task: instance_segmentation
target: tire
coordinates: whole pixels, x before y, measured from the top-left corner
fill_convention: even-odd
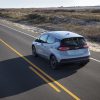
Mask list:
[[[36,57],[38,56],[36,50],[35,46],[32,46],[32,54],[35,58]]]
[[[56,58],[53,54],[50,58],[50,65],[52,69],[57,69],[58,63]]]

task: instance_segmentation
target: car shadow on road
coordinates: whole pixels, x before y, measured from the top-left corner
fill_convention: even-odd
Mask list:
[[[0,64],[0,98],[16,95],[27,91],[43,85],[46,84],[41,78],[29,69],[30,64],[29,64],[21,58],[19,57],[20,58],[7,59],[9,60],[1,61]],[[28,59],[34,64],[40,68],[45,72],[52,77],[57,81],[61,79],[65,78],[76,73],[81,67],[77,65],[73,64],[71,64],[61,65],[59,69],[55,70],[52,70],[50,67],[49,61],[46,60],[40,57],[35,58],[31,55],[27,55],[29,56],[24,56]]]
[[[31,55],[26,57],[37,66],[40,68],[49,75],[53,77],[54,79],[58,80],[71,75],[75,73],[81,68],[84,67],[78,64],[72,63],[60,65],[56,70],[51,69],[49,61],[40,57],[35,57],[35,58]]]

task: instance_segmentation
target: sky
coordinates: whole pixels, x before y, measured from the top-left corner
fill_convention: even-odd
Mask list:
[[[66,7],[75,6],[100,6],[100,0],[0,0],[0,8],[33,8],[31,7],[35,8],[34,7],[38,8],[39,6],[39,8],[42,7],[58,7],[62,6]]]

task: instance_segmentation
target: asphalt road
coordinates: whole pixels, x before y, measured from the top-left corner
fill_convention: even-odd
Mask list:
[[[63,65],[57,70],[52,70],[50,67],[49,62],[40,57],[35,58],[33,57],[32,56],[31,50],[31,46],[33,39],[34,38],[19,32],[0,25],[0,100],[50,100],[96,100],[100,100],[100,53],[91,52],[91,56],[99,61],[93,60],[92,60],[86,65],[82,67],[78,66],[79,65],[71,64]]]

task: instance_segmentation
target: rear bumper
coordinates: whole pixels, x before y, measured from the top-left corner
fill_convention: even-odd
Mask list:
[[[90,56],[85,56],[87,57],[80,57],[76,58],[64,59],[61,60],[60,63],[69,63],[74,62],[72,63],[84,62],[89,62],[90,58]]]

